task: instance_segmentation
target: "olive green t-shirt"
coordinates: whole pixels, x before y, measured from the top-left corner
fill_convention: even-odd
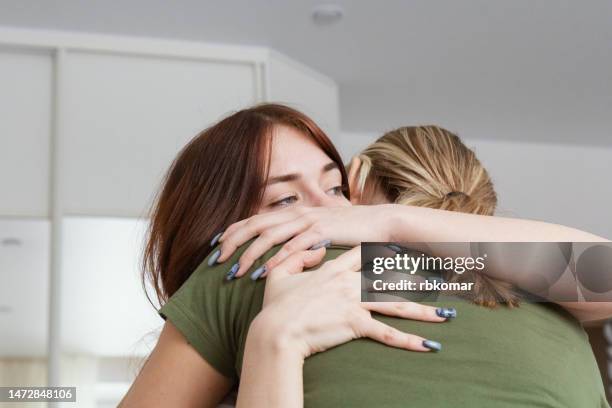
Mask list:
[[[307,358],[304,365],[304,407],[363,407],[460,408],[497,407],[561,407],[574,408],[607,407],[601,378],[585,333],[577,321],[555,305],[525,303],[515,310],[502,307],[493,310],[478,306],[458,298],[447,298],[432,305],[457,308],[457,317],[444,323],[430,323],[375,315],[375,318],[403,331],[441,342],[444,348],[439,352],[414,352],[393,348],[369,339],[357,339]],[[244,246],[225,263],[209,267],[204,261],[179,290],[160,310],[161,315],[171,321],[208,363],[235,382],[239,381],[245,343],[249,325],[262,307],[265,279],[254,282],[247,276],[229,282],[225,281],[226,274],[245,248]],[[333,247],[327,250],[326,259],[334,259],[346,249]],[[279,248],[274,248],[259,260],[252,270],[270,258]]]

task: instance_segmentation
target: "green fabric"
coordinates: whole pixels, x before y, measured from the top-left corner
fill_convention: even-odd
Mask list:
[[[368,339],[358,339],[308,358],[304,365],[304,407],[409,407],[413,408],[452,407],[563,407],[574,408],[607,407],[602,382],[585,332],[573,318],[554,305],[525,303],[516,309],[498,308],[493,310],[477,306],[457,298],[446,298],[430,304],[457,308],[457,318],[444,323],[426,323],[376,315],[378,319],[401,330],[441,342],[444,349],[440,352],[419,353],[392,348]],[[160,311],[162,316],[172,322],[202,356],[221,373],[235,381],[239,379],[246,336],[250,323],[261,309],[265,280],[254,282],[247,276],[230,282],[224,280],[226,274],[245,248],[243,247],[227,262],[209,268],[205,261]],[[346,249],[332,247],[327,252],[326,259],[334,259]],[[267,253],[252,269],[260,265],[276,252],[278,247]]]

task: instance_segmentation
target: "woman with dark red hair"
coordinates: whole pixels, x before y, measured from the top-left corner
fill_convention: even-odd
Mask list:
[[[360,261],[358,249],[346,251],[363,241],[502,241],[507,239],[545,241],[589,241],[601,238],[562,226],[390,204],[350,206],[348,176],[333,144],[310,118],[285,106],[268,104],[240,111],[204,131],[183,149],[171,167],[152,215],[149,240],[145,255],[145,268],[163,306],[159,312],[167,320],[157,345],[121,406],[214,407],[240,380],[239,406],[257,407],[330,406],[412,406],[416,407],[485,406],[601,406],[603,391],[590,350],[577,321],[557,306],[535,304],[495,311],[452,298],[442,298],[449,303],[424,305],[412,302],[360,302]],[[593,318],[610,316],[610,310],[565,304],[565,308],[579,317]],[[252,240],[251,261],[245,262],[246,243]],[[303,269],[313,268],[323,260],[330,260],[318,269],[301,275]],[[440,354],[442,337],[454,338]],[[234,279],[248,270],[253,279]],[[287,244],[268,249],[289,239]]]

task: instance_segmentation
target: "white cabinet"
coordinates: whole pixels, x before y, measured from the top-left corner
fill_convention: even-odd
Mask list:
[[[50,226],[48,220],[28,219],[0,219],[0,360],[4,357],[44,356],[46,351],[49,277],[48,273],[49,263],[49,248]],[[2,368],[0,363],[0,379],[2,376]],[[10,245],[6,244],[7,240],[12,241]]]
[[[64,113],[62,132],[64,191],[64,212],[68,214],[126,216],[143,216],[167,169],[181,147],[200,131],[227,113],[252,104],[256,101],[253,66],[235,63],[214,63],[190,60],[89,53],[68,53],[66,59],[64,98]]]
[[[124,218],[88,217],[69,217],[64,220],[63,255],[64,262],[61,290],[61,334],[63,351],[67,353],[96,355],[100,356],[147,355],[154,344],[162,321],[148,301],[141,284],[140,265],[142,246],[148,224],[145,220],[137,220]],[[156,299],[151,288],[152,300]]]
[[[259,47],[226,46],[184,42],[0,28],[0,216],[49,216],[49,191],[50,146],[59,146],[61,187],[60,196],[62,213],[66,215],[83,215],[137,217],[145,215],[163,176],[179,149],[198,132],[228,113],[264,100],[286,103],[310,115],[333,139],[339,128],[338,88],[333,81],[308,67],[274,51]],[[60,49],[63,57],[59,68],[54,64]],[[55,145],[51,145],[56,124]]]
[[[49,146],[52,111],[52,84],[53,62],[50,53],[6,48],[0,48],[0,215],[21,216],[46,216],[48,212],[49,166]]]

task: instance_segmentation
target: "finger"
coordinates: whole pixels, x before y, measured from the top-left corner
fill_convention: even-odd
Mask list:
[[[274,268],[266,272],[268,282],[273,282],[278,279],[294,274],[300,273],[306,268],[310,268],[320,263],[324,256],[326,251],[325,247],[315,250],[303,251],[295,253],[288,257],[282,262]]]
[[[223,231],[221,236],[218,240],[219,243],[221,243],[235,231],[240,228],[253,217],[250,217],[233,223]]]
[[[326,247],[322,247],[314,250],[310,250],[300,251],[303,255],[303,267],[299,270],[296,269],[292,274],[300,273],[304,271],[305,269],[309,269],[320,264],[323,260],[326,253]],[[298,257],[298,253],[292,255]],[[273,268],[268,270],[275,270]],[[263,275],[266,276],[268,272]]]
[[[328,246],[331,241],[324,242],[320,234],[311,230],[307,230],[296,235],[284,244],[279,251],[266,262],[268,269],[272,269],[293,253],[309,249],[316,245],[323,245]]]
[[[338,272],[344,272],[346,271],[357,272],[361,270],[361,246],[357,246],[339,256],[335,259],[327,264],[329,268]]]
[[[269,250],[276,245],[286,241],[306,228],[307,225],[304,220],[299,222],[283,223],[266,230],[257,237],[249,246],[241,256],[239,260],[239,268],[236,277],[240,277],[248,271],[254,262]],[[268,260],[266,263],[266,269],[271,269],[279,263],[277,262],[270,264]],[[292,253],[311,248],[310,246],[297,248]],[[244,244],[239,241],[241,237],[235,237],[238,241],[232,242],[238,246]]]
[[[362,302],[361,306],[370,311],[390,316],[423,321],[434,322],[442,322],[447,320],[446,316],[450,317],[450,313],[442,313],[443,309],[449,311],[452,309],[446,308],[438,308],[431,306],[424,305],[414,302],[405,301],[407,302]],[[456,315],[456,310],[454,314]]]
[[[431,349],[425,346],[427,339],[411,334],[405,333],[372,318],[367,319],[363,319],[360,328],[362,337],[368,337],[381,343],[391,346],[408,350],[426,352],[431,351]]]
[[[250,217],[231,224],[224,232],[223,236],[220,238],[219,242],[222,242],[234,233],[249,223],[253,223],[257,224],[262,223],[270,223],[273,225],[293,220],[307,213],[314,211],[314,208],[301,206],[296,206],[283,209],[277,211],[254,215]]]
[[[297,210],[285,209],[287,210],[278,211],[271,213],[261,214],[251,217],[240,224],[236,226],[232,225],[228,231],[224,232],[219,241],[221,244],[221,255],[218,259],[218,262],[223,262],[229,258],[235,251],[239,247],[253,238],[261,234],[268,229],[290,222],[299,217],[298,215],[307,210]],[[291,236],[284,239],[288,240]]]

